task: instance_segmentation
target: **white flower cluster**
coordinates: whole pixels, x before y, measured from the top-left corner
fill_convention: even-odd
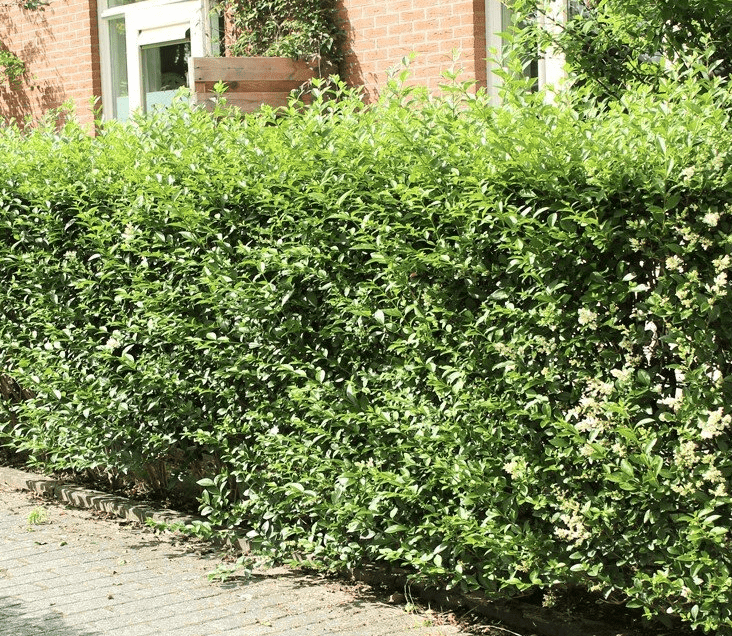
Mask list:
[[[712,483],[715,484],[724,482],[724,477],[720,470],[715,466],[709,466],[705,471],[702,476],[703,479]]]
[[[558,519],[563,523],[565,527],[555,527],[554,532],[555,536],[561,540],[564,540],[574,545],[579,545],[590,538],[591,534],[584,523],[584,517],[578,502],[560,497],[559,502],[563,510]]]
[[[673,491],[685,497],[704,489],[714,497],[728,497],[726,480],[720,469],[713,465],[715,457],[712,453],[698,453],[698,445],[691,440],[682,441],[674,454],[674,463],[680,470],[680,482],[670,485]],[[702,470],[701,478],[694,479],[692,475],[700,475],[695,470],[692,474],[693,467],[698,464]]]
[[[577,431],[581,433],[589,433],[591,441],[599,434],[605,431],[609,424],[608,415],[605,408],[607,404],[612,403],[611,395],[615,390],[614,383],[595,378],[591,378],[583,389],[578,405],[567,411],[566,415],[567,421],[573,422]],[[614,377],[626,377],[630,377],[632,370],[626,369],[617,374],[613,373]],[[583,455],[588,457],[593,453],[585,449]]]
[[[666,258],[665,264],[667,270],[679,273],[683,273],[683,262],[681,258],[677,255],[673,255]]]
[[[724,414],[723,408],[719,407],[716,411],[708,412],[708,418],[704,421],[700,421],[699,426],[701,430],[701,439],[711,439],[721,434],[732,422],[732,416]]]
[[[611,446],[611,452],[617,457],[621,458],[626,456],[627,450],[625,446],[621,442],[617,441]]]
[[[732,258],[728,254],[716,259],[713,262],[716,272],[720,273],[724,271],[729,269],[732,264]]]
[[[682,240],[678,242],[683,245],[687,245],[692,248],[698,244],[699,244],[705,249],[712,247],[713,243],[709,238],[703,237],[692,230],[688,227],[684,226],[674,228],[681,234]]]
[[[575,428],[580,432],[588,432],[602,428],[600,422],[596,416],[589,414],[582,419],[577,422]]]
[[[609,396],[614,391],[615,387],[612,382],[607,382],[596,379],[591,379],[588,383],[588,390],[596,395],[601,396]]]
[[[711,293],[719,297],[724,297],[727,293],[727,287],[728,281],[726,272],[721,272],[715,276],[713,284],[710,289]]]
[[[128,223],[125,228],[124,232],[121,235],[123,242],[127,243],[131,241],[134,237],[136,233],[136,228],[132,224]]]
[[[675,295],[681,303],[683,307],[687,308],[691,307],[693,303],[693,299],[689,295],[689,289],[685,287],[680,287],[675,291]]]
[[[511,353],[510,347],[503,342],[495,342],[494,347],[495,351],[500,355],[506,357],[510,357]]]
[[[122,342],[121,340],[122,336],[118,330],[114,330],[111,336],[102,347],[110,352],[117,348],[121,346]]]
[[[503,466],[504,471],[510,475],[512,479],[519,479],[525,476],[526,472],[526,462],[524,458],[519,456],[514,456]]]
[[[587,443],[580,448],[580,454],[584,457],[588,458],[592,457],[595,452],[595,450],[591,444]]]
[[[677,389],[675,396],[667,396],[658,401],[659,403],[669,408],[675,412],[678,412],[683,401],[683,392],[681,389]]]
[[[712,227],[716,227],[718,223],[721,215],[717,212],[707,212],[702,219],[704,223]]]
[[[719,154],[719,151],[715,151],[714,156],[711,162],[711,166],[713,170],[718,172],[722,170],[724,167],[726,155]]]
[[[696,172],[695,168],[694,166],[690,166],[682,170],[680,174],[685,183],[689,183],[693,178]]]
[[[578,311],[578,321],[580,325],[585,326],[589,326],[593,328],[596,328],[597,313],[589,309],[585,308],[580,308]]]
[[[689,440],[681,442],[674,454],[674,463],[680,467],[691,467],[700,460],[696,453],[698,447],[696,443]]]
[[[613,369],[610,371],[611,375],[621,384],[624,384],[631,380],[633,375],[633,370],[630,366],[625,366],[621,369]]]

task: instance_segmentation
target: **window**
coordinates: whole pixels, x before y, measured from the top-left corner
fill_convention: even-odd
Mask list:
[[[486,18],[487,46],[489,53],[487,64],[488,88],[495,100],[502,82],[501,78],[495,75],[496,61],[492,60],[493,51],[497,52],[499,62],[505,53],[506,43],[502,35],[509,31],[513,23],[513,12],[510,7],[512,0],[486,0]],[[542,57],[537,57],[526,61],[524,65],[524,76],[535,79],[537,87],[557,84],[564,76],[564,60],[558,55],[554,56],[549,54]],[[552,11],[550,15],[538,17],[548,29],[556,29],[566,20],[567,0],[555,0],[552,4]]]
[[[99,24],[102,79],[102,98],[104,117],[125,120],[132,111],[140,109],[146,112],[157,106],[169,105],[177,89],[188,84],[188,60],[190,56],[202,57],[211,52],[211,42],[219,23],[208,20],[209,12],[206,0],[99,0]]]

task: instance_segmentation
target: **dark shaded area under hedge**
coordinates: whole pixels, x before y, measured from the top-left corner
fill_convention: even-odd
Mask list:
[[[730,372],[730,166],[729,97],[721,91],[688,83],[670,86],[658,97],[637,90],[605,109],[516,95],[500,110],[455,89],[447,99],[427,101],[408,89],[366,109],[354,95],[317,103],[303,112],[214,119],[183,104],[126,126],[110,123],[93,139],[70,123],[58,134],[51,126],[25,135],[11,128],[0,133],[0,370],[34,395],[24,402],[2,402],[10,416],[0,428],[1,441],[50,468],[130,473],[162,489],[175,479],[202,479],[201,510],[217,525],[247,528],[260,548],[285,555],[296,552],[335,568],[382,560],[413,569],[423,581],[509,595],[573,584],[710,630],[730,628]]]

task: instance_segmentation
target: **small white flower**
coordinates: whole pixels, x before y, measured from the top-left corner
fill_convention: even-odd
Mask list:
[[[104,349],[111,351],[121,346],[122,346],[123,337],[120,331],[115,329],[102,347]]]
[[[626,448],[619,442],[615,442],[611,448],[612,452],[618,457],[624,457],[626,454]]]
[[[715,488],[712,492],[713,495],[717,497],[726,497],[728,494],[726,488],[726,484],[724,483],[718,483]]]
[[[659,403],[671,409],[677,413],[681,405],[683,395],[681,390],[677,390],[676,396],[667,396],[658,401]]]
[[[726,272],[721,272],[715,277],[714,282],[712,287],[712,291],[716,294],[722,296],[726,295],[727,291],[727,284],[728,280]]]
[[[684,180],[688,182],[689,181],[694,177],[695,173],[695,168],[694,166],[690,166],[681,171],[681,176]]]
[[[560,515],[560,520],[567,526],[566,528],[556,527],[553,532],[559,539],[563,539],[574,545],[579,545],[591,537],[590,533],[585,526],[583,516],[577,512],[573,512]]]
[[[711,227],[716,227],[719,221],[720,216],[719,213],[713,212],[709,212],[703,216],[703,222]]]
[[[723,415],[723,407],[708,413],[708,417],[706,421],[700,422],[701,436],[702,439],[710,439],[717,436],[722,433],[723,430],[729,426],[732,421],[732,417],[729,415]]]
[[[683,273],[683,261],[678,255],[674,255],[667,258],[665,262],[667,269],[678,273]]]
[[[615,388],[613,383],[603,381],[599,379],[593,379],[588,382],[588,387],[594,394],[602,396],[607,396],[611,394]]]
[[[712,483],[719,483],[723,482],[723,476],[720,470],[713,466],[709,466],[702,476],[703,479]]]
[[[578,321],[580,325],[588,325],[595,326],[597,315],[598,314],[586,308],[580,308],[578,311]]]
[[[128,223],[125,228],[124,232],[122,234],[122,238],[124,242],[130,242],[134,237],[136,232],[136,228],[131,224]]]
[[[698,462],[699,458],[696,454],[697,446],[695,442],[688,440],[681,442],[681,443],[674,454],[674,463],[678,466],[691,466]]]
[[[717,272],[721,272],[727,269],[729,269],[731,264],[732,264],[732,260],[729,255],[724,255],[724,256],[714,260],[713,263]]]
[[[610,373],[614,377],[621,383],[624,383],[630,380],[632,376],[632,369],[628,367],[624,367],[623,369],[612,369]]]
[[[112,351],[117,348],[121,345],[120,341],[116,338],[114,337],[110,337],[103,346],[106,350]]]
[[[525,474],[526,466],[525,460],[521,457],[514,457],[508,462],[503,466],[504,471],[509,474],[511,478],[516,479],[521,478]]]
[[[576,424],[576,429],[580,432],[588,432],[602,427],[601,426],[598,419],[595,416],[589,415],[581,420]]]

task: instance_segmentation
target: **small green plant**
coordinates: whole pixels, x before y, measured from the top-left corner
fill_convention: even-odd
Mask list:
[[[37,507],[30,511],[27,518],[27,522],[29,526],[33,526],[45,524],[48,520],[48,514],[45,508]]]
[[[0,50],[0,80],[7,80],[11,86],[16,87],[20,84],[22,78],[26,72],[26,64],[16,55],[10,51],[6,50]]]
[[[217,581],[222,583],[234,578],[248,578],[251,576],[253,569],[259,562],[257,558],[249,556],[243,555],[238,557],[235,563],[221,563],[211,572],[207,574],[209,581]]]

